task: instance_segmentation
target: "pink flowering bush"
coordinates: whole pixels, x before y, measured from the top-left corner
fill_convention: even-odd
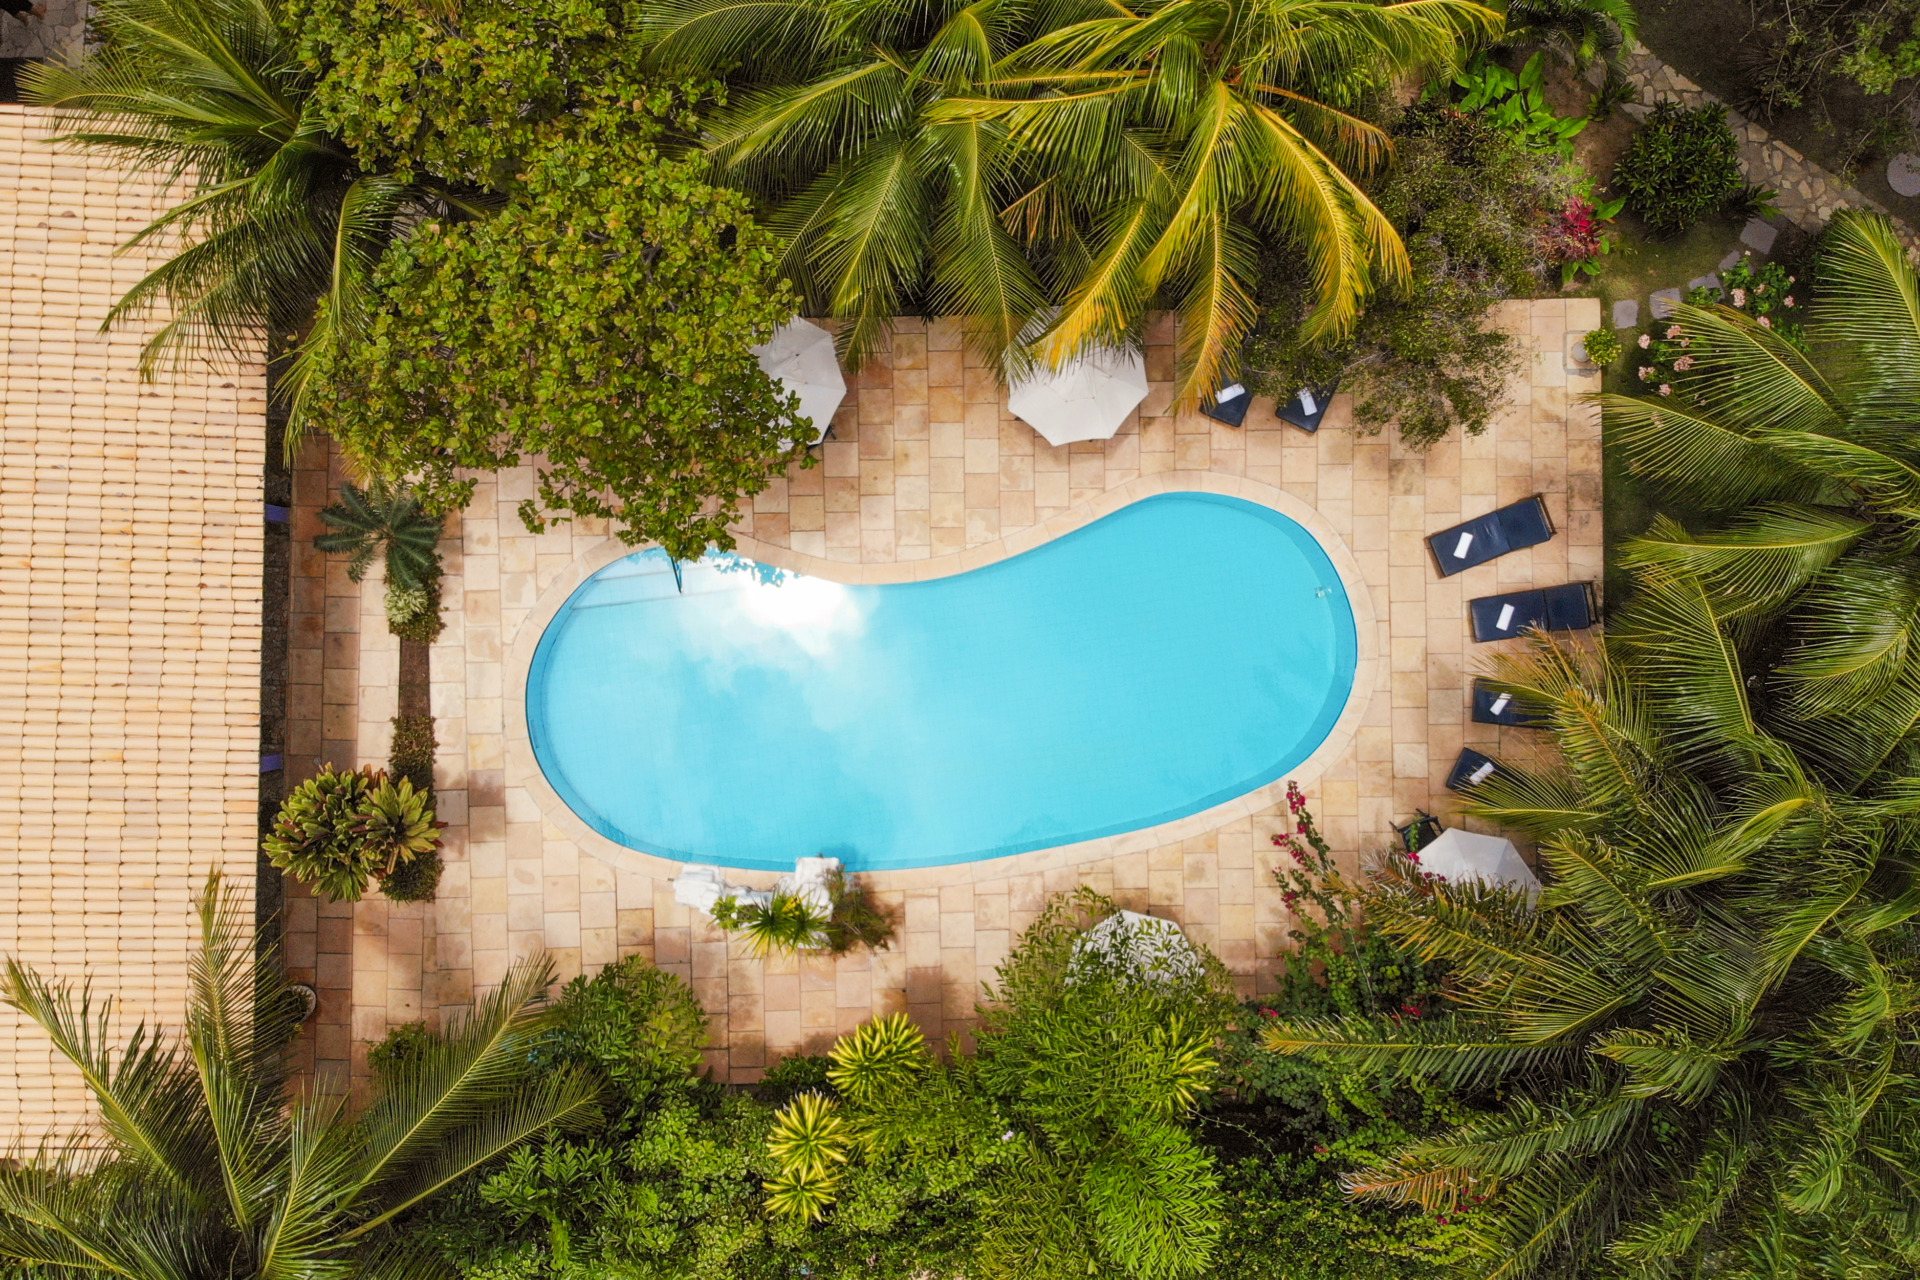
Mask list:
[[[1804,311],[1803,300],[1797,291],[1797,277],[1776,261],[1757,265],[1749,250],[1733,267],[1721,274],[1725,292],[1717,301],[1743,313],[1795,346],[1805,349],[1804,330],[1799,318]],[[1698,291],[1701,303],[1713,301],[1710,291]]]

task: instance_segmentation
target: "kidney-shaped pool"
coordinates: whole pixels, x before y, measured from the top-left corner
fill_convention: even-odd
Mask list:
[[[1272,782],[1302,762],[1327,736],[1350,696],[1356,663],[1355,622],[1337,571],[1311,534],[1275,510],[1234,498],[1189,493],[1152,496],[1031,551],[974,571],[921,582],[855,587],[720,555],[683,567],[683,590],[659,551],[640,552],[599,570],[568,599],[544,632],[530,670],[525,709],[534,753],[549,783],[582,820],[621,845],[661,856],[748,868],[790,868],[796,856],[836,854],[853,870],[906,868],[994,857],[1139,829],[1189,815]]]

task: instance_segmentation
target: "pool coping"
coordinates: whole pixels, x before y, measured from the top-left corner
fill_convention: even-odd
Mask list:
[[[1279,489],[1244,477],[1197,471],[1175,471],[1136,477],[1045,522],[959,552],[920,560],[865,563],[822,558],[738,535],[735,553],[773,566],[850,585],[879,585],[928,580],[971,571],[1032,549],[1155,494],[1186,492],[1241,498],[1279,512],[1309,531],[1333,563],[1351,606],[1356,632],[1356,664],[1347,702],[1323,742],[1286,776],[1196,813],[1152,826],[1055,847],[964,862],[860,872],[877,890],[902,889],[1067,866],[1142,851],[1202,835],[1270,808],[1283,800],[1289,779],[1308,785],[1347,750],[1380,690],[1380,641],[1374,600],[1351,548],[1315,507]],[[526,687],[540,637],[568,598],[592,574],[639,549],[611,537],[576,558],[543,591],[507,646],[503,695],[509,786],[524,786],[544,817],[586,852],[619,869],[670,880],[690,863],[629,848],[600,833],[573,811],[548,782],[533,752],[526,714]],[[730,867],[742,884],[769,887],[780,872]]]

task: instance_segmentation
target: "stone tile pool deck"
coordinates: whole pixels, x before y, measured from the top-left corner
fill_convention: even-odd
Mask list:
[[[1478,651],[1467,635],[1464,601],[1496,591],[1602,577],[1599,414],[1579,397],[1598,389],[1598,376],[1567,372],[1565,334],[1601,327],[1595,299],[1505,303],[1497,318],[1526,354],[1509,403],[1486,433],[1415,454],[1391,438],[1352,435],[1347,398],[1338,396],[1318,436],[1282,424],[1258,401],[1242,430],[1168,411],[1173,354],[1166,327],[1149,336],[1149,399],[1113,440],[1052,448],[1004,409],[1004,394],[949,328],[902,322],[888,352],[855,378],[817,467],[793,470],[759,497],[739,527],[743,549],[854,580],[900,579],[918,560],[961,568],[1009,554],[1147,492],[1189,488],[1263,496],[1306,521],[1363,589],[1362,693],[1326,747],[1296,773],[1333,846],[1354,860],[1419,808],[1449,815],[1444,778],[1463,744],[1525,759],[1524,734],[1468,722],[1468,693]],[[821,1050],[836,1035],[876,1015],[904,1009],[934,1038],[967,1025],[982,983],[1049,894],[1087,882],[1128,907],[1170,917],[1219,953],[1249,994],[1271,983],[1290,923],[1271,876],[1285,806],[1270,794],[1147,832],[979,863],[868,876],[899,928],[885,952],[758,961],[672,897],[676,864],[633,853],[617,854],[552,803],[516,725],[526,656],[566,586],[613,556],[604,525],[590,521],[529,536],[512,510],[534,487],[525,467],[486,479],[446,538],[446,630],[431,653],[447,869],[433,904],[321,904],[289,887],[289,967],[321,988],[323,1012],[305,1047],[312,1070],[364,1079],[366,1044],[397,1022],[438,1018],[499,979],[513,957],[546,948],[563,978],[636,953],[688,978],[714,1018],[710,1064],[723,1079],[750,1080],[783,1053]],[[309,543],[341,466],[317,449],[297,472],[289,768],[385,762],[396,698],[397,643],[386,631],[378,582],[356,587]],[[1538,491],[1560,531],[1552,541],[1445,580],[1435,577],[1423,535]]]

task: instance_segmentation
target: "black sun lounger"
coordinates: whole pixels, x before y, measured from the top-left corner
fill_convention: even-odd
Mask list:
[[[1252,394],[1243,384],[1236,382],[1218,389],[1211,402],[1202,405],[1201,411],[1206,417],[1231,427],[1242,427],[1252,400]]]
[[[1495,775],[1499,770],[1495,760],[1471,748],[1463,748],[1447,779],[1446,786],[1453,791],[1467,791]]]
[[[1309,433],[1316,433],[1338,388],[1338,382],[1322,387],[1307,388],[1276,404],[1276,417]]]
[[[1481,723],[1526,727],[1546,723],[1544,717],[1523,710],[1517,700],[1507,693],[1493,688],[1487,680],[1477,677],[1474,682],[1472,702],[1472,720]]]
[[[1440,576],[1445,577],[1490,561],[1511,551],[1533,546],[1550,540],[1556,531],[1542,496],[1536,495],[1429,536],[1427,544]]]
[[[1530,627],[1553,631],[1586,629],[1594,624],[1594,606],[1591,582],[1577,582],[1548,588],[1508,593],[1472,599],[1468,604],[1473,638],[1477,643],[1516,637]]]

